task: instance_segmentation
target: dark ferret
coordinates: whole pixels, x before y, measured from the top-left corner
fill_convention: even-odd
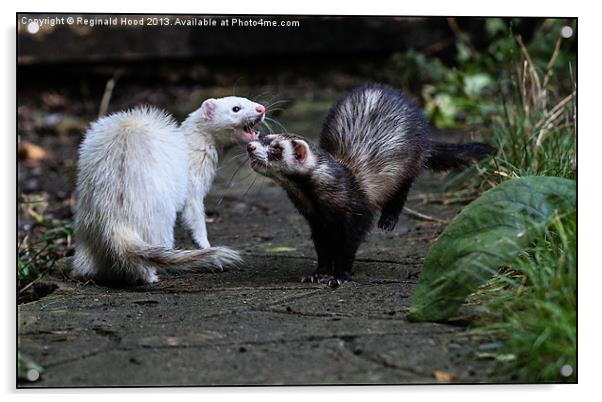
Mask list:
[[[341,98],[331,109],[323,125],[319,146],[298,135],[288,134],[261,135],[258,140],[250,142],[247,148],[253,170],[278,182],[285,190],[296,207],[309,223],[318,258],[318,267],[313,274],[303,277],[303,281],[325,283],[334,287],[350,279],[357,249],[371,228],[375,214],[380,211],[378,227],[390,231],[395,227],[413,181],[423,168],[443,170],[468,166],[471,162],[493,153],[494,147],[480,143],[452,144],[439,143],[431,140],[429,127],[420,109],[399,91],[384,85],[374,84],[357,88]]]

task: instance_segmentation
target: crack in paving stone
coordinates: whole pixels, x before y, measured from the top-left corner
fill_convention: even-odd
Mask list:
[[[379,264],[385,264],[402,265],[406,266],[413,265],[413,266],[422,265],[424,258],[420,257],[421,258],[413,258],[406,260],[402,258],[395,260],[383,260],[371,258],[361,257],[356,259],[354,261],[368,264],[372,263]],[[284,254],[271,255],[255,253],[240,253],[244,256],[249,256],[266,259],[267,258],[273,259],[276,258],[291,259],[295,259],[310,260],[317,263],[317,259],[315,257],[303,256],[299,256]],[[416,261],[417,259],[421,259],[421,262]]]
[[[293,295],[289,297],[284,297],[280,299],[276,300],[270,302],[265,304],[265,308],[273,307],[283,303],[294,301],[300,299],[301,299],[322,293],[323,291],[322,289],[318,289],[313,291],[304,293],[299,295]]]
[[[64,335],[69,333],[69,331],[73,331],[75,329],[73,328],[65,328],[67,329],[55,330],[40,330],[36,331],[19,333],[19,336],[22,337],[44,335]]]
[[[150,293],[156,294],[159,290],[161,293],[174,294],[180,293],[187,294],[218,292],[224,292],[247,291],[251,292],[254,291],[296,291],[310,289],[322,289],[325,287],[317,285],[309,287],[299,282],[299,286],[283,287],[224,287],[220,288],[214,287],[187,289],[178,288],[172,287],[168,288],[146,289],[146,291],[154,290]]]
[[[368,281],[359,280],[355,280],[353,281],[363,286],[368,285],[368,286],[372,286],[392,284],[408,284],[415,285],[417,284],[417,280],[405,280],[383,279],[372,279],[372,278]]]
[[[403,373],[405,375],[412,374],[419,377],[422,377],[428,374],[410,367],[403,367],[389,361],[384,358],[378,353],[368,353],[355,347],[356,336],[350,339],[342,339],[341,346],[354,356],[365,361]],[[444,335],[447,333],[441,333]]]
[[[159,301],[151,299],[147,299],[149,300],[138,300],[132,301],[133,304],[142,305],[156,305],[160,303]]]
[[[368,357],[365,352],[360,352],[356,349],[352,349],[347,341],[343,340],[342,339],[341,344],[342,349],[347,353],[347,355],[355,359],[370,363],[382,367],[388,368],[401,373],[405,376],[417,375],[418,377],[424,373],[419,373],[414,370],[409,369],[400,367],[390,363],[383,359],[375,358]]]
[[[250,311],[260,312],[280,314],[293,315],[307,317],[332,318],[352,318],[353,316],[352,314],[330,313],[306,313],[287,309],[283,311],[282,310],[264,309],[253,309]]]
[[[94,332],[111,340],[116,342],[120,342],[122,338],[117,330],[111,328],[106,326],[95,326],[91,328]]]
[[[280,314],[289,315],[294,315],[313,318],[313,317],[320,318],[342,319],[343,318],[355,318],[355,314],[331,313],[310,313],[291,310],[290,311],[288,306],[284,311],[280,310],[270,309],[252,309],[249,311]],[[376,316],[368,314],[366,315],[362,315],[360,319],[367,319],[373,321],[389,321],[400,320],[400,318],[391,316],[387,317]]]
[[[373,353],[370,357],[364,354],[356,355],[359,358],[369,362],[404,373],[405,375],[412,374],[418,376],[424,376],[425,373],[421,372],[417,370],[413,370],[409,368],[405,368],[401,367],[389,362],[382,358],[378,354],[374,355]]]
[[[115,350],[115,348],[106,347],[92,352],[87,353],[71,358],[62,360],[55,362],[49,362],[43,365],[45,369],[56,367],[73,362],[79,361],[80,360],[84,360],[106,352],[110,352],[111,350]]]
[[[237,347],[241,345],[252,346],[258,346],[295,343],[312,342],[316,342],[335,339],[366,338],[392,336],[399,336],[400,332],[383,332],[379,333],[358,333],[346,334],[324,335],[312,335],[296,338],[267,340],[263,341],[241,341],[221,343],[217,342],[202,344],[180,344],[174,343],[170,345],[144,345],[126,346],[122,344],[117,345],[114,349],[125,351],[156,349],[156,350],[177,349],[197,349],[221,347]],[[442,331],[434,333],[437,335],[451,335],[457,331]],[[164,337],[167,339],[172,337]]]
[[[108,346],[101,349],[77,356],[72,358],[46,363],[44,367],[55,367],[72,362],[89,358],[105,352],[109,352],[113,350],[127,351],[146,350],[195,349],[202,349],[220,347],[226,348],[231,347],[249,346],[284,345],[292,343],[317,342],[328,340],[339,339],[347,342],[354,341],[358,338],[368,338],[392,336],[399,336],[400,332],[380,332],[378,333],[358,333],[327,335],[311,335],[302,337],[285,339],[278,339],[262,341],[246,341],[228,342],[222,343],[216,342],[205,344],[178,344],[175,342],[171,345],[137,345],[132,347],[123,345],[123,340],[117,342],[111,339],[112,343]],[[434,334],[439,336],[455,334],[455,330],[449,331],[439,331]],[[371,362],[387,366],[387,362],[373,361]],[[394,368],[404,370],[403,368],[388,363]]]

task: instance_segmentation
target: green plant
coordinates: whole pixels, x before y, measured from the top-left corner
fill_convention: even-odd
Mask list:
[[[72,228],[58,221],[40,223],[34,226],[28,235],[23,238],[18,246],[17,255],[17,270],[18,288],[21,289],[36,279],[43,273],[50,271],[58,260],[63,257],[71,246]]]
[[[39,277],[39,270],[35,266],[23,263],[21,254],[18,252],[17,259],[17,270],[18,288],[21,289],[26,285]]]
[[[496,361],[493,373],[524,382],[576,382],[576,286],[576,214],[574,210],[566,215],[557,215],[550,219],[544,231],[539,232],[532,240],[531,245],[503,270],[477,291],[475,297],[486,310],[469,334],[483,335],[499,343],[500,347],[492,354]]]
[[[576,208],[576,185],[574,181],[560,178],[533,176],[509,180],[486,192],[470,204],[448,225],[427,254],[407,318],[413,321],[435,321],[447,319],[454,314],[470,294],[497,272],[498,268],[509,263],[530,244],[531,240],[552,217],[559,213],[565,213]]]
[[[506,81],[502,88],[502,112],[496,116],[492,125],[494,137],[499,151],[495,159],[495,167],[489,170],[502,179],[530,175],[548,175],[569,178],[576,178],[576,89],[574,85],[565,92],[558,88],[551,88],[550,83],[556,58],[559,53],[557,44],[545,71],[538,70],[522,41],[518,39],[524,56],[521,63],[510,76],[514,78]],[[572,73],[569,65],[566,73]]]
[[[575,183],[571,180],[564,180],[574,188],[563,197],[574,200],[569,208],[558,209],[542,215],[536,224],[532,219],[524,228],[529,240],[506,243],[506,248],[482,246],[462,258],[462,246],[490,240],[491,231],[479,230],[478,220],[468,220],[463,226],[451,224],[430,251],[420,279],[430,285],[417,290],[418,304],[413,304],[410,319],[444,319],[466,299],[478,307],[478,318],[467,335],[478,335],[488,340],[485,351],[477,355],[495,358],[492,374],[496,377],[524,382],[576,382],[576,226]],[[488,20],[488,28],[500,38],[489,44],[488,51],[496,63],[504,63],[497,73],[486,57],[482,58],[483,68],[492,72],[499,95],[492,97],[496,103],[494,111],[482,120],[492,133],[498,149],[496,157],[477,166],[478,176],[472,180],[470,189],[493,187],[501,191],[518,178],[530,178],[534,176],[553,176],[569,179],[576,179],[576,86],[573,76],[575,56],[570,50],[570,41],[561,37],[560,28],[572,22],[560,20],[545,20],[526,44],[496,20]],[[501,210],[491,210],[487,219],[503,224],[498,218],[506,214]],[[526,187],[522,196],[536,200],[536,189]],[[515,222],[501,230],[511,237]],[[471,294],[477,284],[487,282]],[[536,206],[522,200],[524,206]],[[544,205],[536,201],[539,209]]]
[[[460,63],[457,67],[451,68],[447,67],[438,58],[429,58],[417,51],[411,50],[407,52],[394,55],[391,60],[391,70],[400,72],[395,77],[391,77],[393,82],[398,82],[401,87],[407,90],[420,93],[424,102],[424,109],[428,119],[437,127],[442,128],[456,127],[462,120],[462,124],[482,123],[484,117],[494,110],[492,100],[484,101],[483,95],[491,91],[494,83],[492,75],[484,69],[468,67],[466,63]]]
[[[532,23],[522,18],[514,18],[508,22],[499,18],[486,18],[483,31],[488,43],[487,48],[475,49],[471,35],[461,30],[455,19],[448,19],[450,27],[455,36],[455,53],[453,65],[446,65],[438,57],[428,57],[424,54],[415,50],[396,54],[390,59],[389,67],[385,70],[383,79],[414,93],[419,93],[423,99],[425,112],[430,121],[437,127],[442,128],[463,127],[467,125],[487,125],[498,116],[502,114],[501,102],[497,94],[509,84],[505,83],[517,77],[508,77],[507,72],[513,64],[520,63],[525,52],[529,55],[529,68],[543,74],[540,81],[546,91],[544,96],[552,100],[557,96],[555,90],[572,92],[572,82],[562,78],[567,77],[566,67],[575,63],[574,53],[570,49],[572,39],[560,39],[561,29],[567,25],[576,28],[574,20],[556,19],[545,19],[536,28],[527,44],[517,43],[513,29]]]

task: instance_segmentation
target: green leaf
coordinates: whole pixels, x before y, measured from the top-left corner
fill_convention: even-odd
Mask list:
[[[475,73],[477,74],[467,75],[464,78],[464,91],[468,97],[476,97],[480,95],[485,88],[491,85],[493,81],[490,75],[486,73]]]
[[[576,181],[556,177],[532,176],[509,180],[486,192],[466,207],[447,227],[429,251],[425,261],[407,319],[414,321],[438,321],[446,319],[456,312],[468,296],[495,273],[499,267],[512,261],[515,256],[529,244],[530,237],[534,232],[542,229],[551,217],[558,213],[566,212],[576,207]]]

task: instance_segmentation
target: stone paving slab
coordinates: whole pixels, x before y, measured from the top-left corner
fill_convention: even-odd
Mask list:
[[[255,176],[233,186],[228,181],[233,167],[222,170],[207,203],[210,239],[213,245],[227,245],[241,250],[245,261],[241,267],[220,273],[209,271],[195,273],[163,274],[158,284],[127,289],[115,289],[73,282],[58,274],[43,281],[58,284],[58,289],[44,298],[18,306],[19,349],[45,369],[39,381],[21,386],[186,385],[295,384],[390,384],[435,382],[434,370],[450,372],[456,382],[486,381],[487,362],[475,359],[474,344],[458,334],[465,330],[461,326],[438,323],[410,323],[404,320],[426,252],[444,226],[437,223],[414,220],[402,215],[397,228],[391,233],[374,230],[358,253],[354,281],[336,289],[300,282],[301,276],[315,269],[316,260],[307,225],[288,200],[282,190],[267,180],[258,179],[250,191],[245,192]],[[459,206],[422,205],[410,200],[409,207],[448,220],[458,212]],[[438,191],[446,179],[442,175],[424,175],[411,194]],[[177,237],[180,247],[191,247],[187,233],[180,229]]]

